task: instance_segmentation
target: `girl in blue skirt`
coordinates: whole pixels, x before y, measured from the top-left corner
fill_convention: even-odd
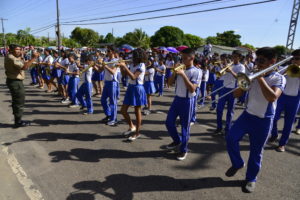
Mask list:
[[[154,83],[154,79],[155,71],[152,61],[149,60],[147,64],[147,68],[145,74],[145,79],[144,85],[145,91],[147,95],[147,104],[144,110],[144,114],[147,115],[149,115],[151,113],[152,101],[151,96],[155,94],[156,90]]]
[[[142,123],[141,106],[147,105],[146,94],[143,84],[146,69],[145,64],[147,61],[147,57],[146,53],[143,49],[139,48],[133,51],[133,62],[128,69],[125,63],[120,63],[120,67],[125,71],[129,78],[129,84],[125,95],[123,104],[121,110],[121,112],[129,126],[129,130],[123,133],[125,137],[129,136],[128,139],[129,141],[133,141],[140,137],[141,121]],[[128,113],[129,106],[134,106],[136,118],[136,125],[134,125]]]

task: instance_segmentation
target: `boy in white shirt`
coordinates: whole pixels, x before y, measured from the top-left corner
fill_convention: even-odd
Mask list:
[[[271,130],[276,108],[277,100],[284,89],[286,81],[282,75],[274,71],[268,73],[253,80],[249,92],[247,105],[244,111],[234,123],[226,137],[227,149],[232,165],[226,172],[226,176],[231,177],[235,175],[238,170],[244,167],[244,162],[240,154],[239,143],[245,134],[249,134],[250,147],[250,151],[246,175],[246,179],[242,186],[243,192],[253,192],[255,188],[255,184],[259,170],[260,170],[262,159],[263,149]],[[261,70],[267,68],[276,63],[276,50],[273,48],[265,47],[257,50],[257,58],[256,60],[258,69]],[[234,92],[234,97],[239,97],[243,95],[244,91],[239,89]]]
[[[201,75],[199,69],[194,66],[193,63],[195,56],[195,52],[190,47],[181,51],[182,55],[183,63],[186,67],[186,70],[178,70],[171,76],[169,84],[171,85],[176,81],[176,87],[175,91],[176,95],[172,104],[169,110],[166,121],[166,126],[169,133],[173,140],[171,144],[167,145],[167,149],[173,150],[180,147],[180,151],[177,156],[177,160],[183,160],[186,158],[188,149],[187,147],[190,134],[190,125],[192,116],[194,109],[194,105],[196,90],[201,80]],[[176,124],[176,119],[179,115],[181,126],[181,130],[182,134],[181,137],[177,131]]]

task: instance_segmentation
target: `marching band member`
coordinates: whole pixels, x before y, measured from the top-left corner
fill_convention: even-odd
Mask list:
[[[48,93],[52,92],[52,86],[50,82],[51,76],[51,66],[54,60],[51,54],[51,50],[49,49],[45,49],[44,52],[45,56],[42,62],[41,68],[42,70],[42,77],[47,86],[47,88],[46,92]]]
[[[166,127],[169,133],[173,140],[174,141],[165,148],[172,150],[176,149],[180,147],[180,150],[177,156],[177,160],[182,160],[186,159],[188,148],[187,149],[190,132],[190,125],[191,119],[194,109],[194,101],[196,93],[196,89],[198,86],[201,79],[200,71],[193,64],[195,56],[195,52],[190,47],[181,51],[182,55],[183,64],[186,66],[186,70],[177,70],[172,76],[169,81],[171,86],[176,81],[176,87],[175,91],[176,95],[170,108],[167,116],[166,123]],[[180,120],[182,135],[181,137],[177,131],[175,123],[178,116],[179,116]]]
[[[100,72],[99,72],[96,70],[93,71],[92,80],[93,86],[95,90],[95,94],[93,96],[97,97],[101,97],[103,88],[103,84],[102,82],[104,78],[104,71]],[[96,61],[100,59],[104,59],[100,56],[100,52],[98,51],[97,50],[94,57],[94,61]]]
[[[164,64],[164,58],[161,57],[159,60],[159,64],[158,65],[155,69],[156,69],[155,84],[156,90],[158,94],[157,96],[159,97],[163,95],[164,83],[164,79],[166,71],[166,66]]]
[[[110,126],[115,126],[117,123],[117,95],[118,85],[117,72],[117,68],[115,64],[108,64],[100,68],[100,72],[104,71],[104,86],[101,98],[101,104],[103,108],[104,112],[106,116],[102,121],[103,122]],[[112,47],[110,47],[107,52],[108,59],[106,61],[110,62],[112,61],[116,61],[118,60],[115,56],[116,49]]]
[[[227,171],[226,174],[229,178],[235,175],[239,169],[243,168],[245,164],[240,154],[239,143],[245,134],[249,134],[250,146],[250,153],[246,175],[246,179],[242,187],[244,192],[253,192],[255,188],[255,183],[257,179],[257,175],[260,169],[262,160],[263,149],[269,134],[272,128],[272,124],[275,113],[277,99],[278,99],[284,89],[286,81],[283,75],[273,71],[259,77],[253,81],[250,87],[247,106],[244,111],[235,122],[227,135],[226,134],[227,149],[232,165]],[[257,58],[256,60],[258,69],[262,70],[271,66],[276,62],[276,49],[267,47],[256,50]],[[234,92],[234,97],[239,97],[243,95],[243,91],[239,89]]]
[[[172,69],[173,69],[175,64],[171,54],[168,54],[167,57],[165,64],[166,62],[166,72],[165,76],[166,82],[166,87],[169,88],[171,87],[169,86],[168,81],[172,74]]]
[[[84,63],[83,68],[84,72],[83,73],[84,81],[78,90],[76,96],[82,107],[81,109],[87,108],[87,112],[82,113],[85,115],[92,114],[93,114],[93,109],[92,94],[92,90],[93,86],[92,83],[92,79],[93,67],[88,68],[93,62],[94,60],[92,56],[88,56],[85,61],[85,65]],[[85,99],[82,97],[85,96]]]
[[[197,94],[194,96],[194,100],[193,111],[191,119],[190,126],[192,126],[196,123],[197,113],[197,102],[200,94],[201,82],[200,80],[199,82],[199,83],[197,87],[195,93]],[[199,77],[201,81],[202,79],[203,73],[201,69],[201,65],[200,60],[195,58],[194,61],[194,66],[198,69],[200,73],[200,77]]]
[[[209,72],[208,67],[205,63],[202,67],[201,65],[202,77],[200,89],[200,96],[201,98],[199,102],[198,103],[200,106],[201,107],[205,106],[204,105],[205,98],[206,94],[206,88],[209,77]]]
[[[79,70],[80,62],[81,61],[77,60],[77,56],[73,53],[70,53],[68,56],[69,64],[67,70],[67,74],[71,75],[70,76],[68,84],[68,95],[70,99],[71,103],[69,106],[71,108],[75,108],[79,107],[78,103],[78,99],[76,98],[76,94],[78,90],[78,85],[80,81],[79,74]]]
[[[36,65],[35,67],[31,67],[30,71],[31,79],[32,81],[30,85],[37,85],[38,83],[38,73]],[[30,61],[34,52],[34,47],[31,45],[29,45],[29,51],[27,53],[27,62],[29,59]]]
[[[212,104],[210,108],[210,111],[214,111],[216,108],[217,104],[215,100],[217,95],[220,97],[221,95],[219,88],[221,88],[223,85],[223,81],[220,77],[216,77],[212,88],[212,92],[211,96]],[[212,71],[214,74],[222,69],[222,66],[226,66],[227,55],[226,54],[222,54],[220,57],[220,60],[221,64],[218,64],[212,63],[213,67],[212,66]],[[218,92],[215,92],[216,91]]]
[[[274,120],[272,132],[272,136],[270,137],[269,142],[271,143],[276,141],[278,137],[277,123],[280,118],[282,111],[284,111],[284,125],[282,133],[282,135],[279,141],[279,146],[275,149],[279,152],[284,152],[285,150],[285,145],[287,144],[295,119],[298,110],[300,99],[300,78],[296,77],[292,77],[286,76],[287,84],[286,82],[286,87],[283,92],[283,93],[278,100],[278,103]],[[293,58],[292,63],[296,65],[300,66],[300,49],[299,49],[292,52]]]
[[[58,80],[58,84],[60,92],[63,98],[62,97],[61,103],[66,104],[67,104],[71,103],[68,96],[68,84],[70,76],[66,72],[69,65],[69,61],[67,53],[65,51],[61,51],[61,55],[62,59],[60,63],[56,63],[55,65],[56,67],[61,69],[61,75],[59,79]]]
[[[236,50],[232,53],[233,65],[227,69],[227,73],[221,77],[225,86],[220,92],[221,96],[227,93],[236,87],[236,81],[237,73],[243,72],[244,74],[245,70],[245,66],[240,63],[241,56],[242,56],[240,51]],[[231,93],[222,98],[218,101],[217,108],[217,128],[214,134],[218,134],[222,133],[222,117],[226,102],[227,104],[227,113],[226,118],[225,135],[227,134],[231,126],[232,119],[234,115],[235,98],[232,93]]]
[[[155,85],[154,84],[154,80],[155,70],[153,64],[154,63],[150,60],[148,60],[147,67],[145,74],[144,80],[145,79],[144,85],[145,91],[147,95],[147,104],[144,110],[144,114],[147,115],[149,115],[151,113],[152,103],[152,95],[154,95],[156,91]]]
[[[54,59],[53,62],[53,66],[54,66],[51,73],[51,79],[49,80],[50,84],[54,86],[59,93],[58,88],[57,84],[53,81],[56,79],[57,83],[61,75],[61,69],[55,67],[55,63],[60,63],[61,61],[61,57],[59,55],[58,51],[54,50],[53,51],[53,55]]]
[[[129,84],[127,89],[125,95],[121,111],[122,114],[129,126],[129,130],[123,133],[125,137],[129,136],[128,139],[129,141],[133,141],[140,137],[140,132],[142,120],[141,110],[141,106],[147,105],[146,93],[143,84],[146,69],[145,64],[147,61],[147,54],[143,49],[139,48],[132,51],[132,58],[133,62],[128,69],[125,63],[120,63],[120,67],[125,70],[130,79],[129,80]],[[128,110],[129,106],[134,106],[136,118],[136,125],[134,125],[129,115]]]

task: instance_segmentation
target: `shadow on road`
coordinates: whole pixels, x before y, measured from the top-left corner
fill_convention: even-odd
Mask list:
[[[96,195],[101,195],[107,198],[115,200],[132,200],[134,196],[134,193],[150,192],[169,191],[180,192],[211,188],[222,187],[239,187],[242,181],[236,180],[225,181],[219,177],[211,177],[195,179],[176,179],[172,177],[166,176],[160,176],[156,175],[144,176],[140,177],[123,174],[115,174],[106,177],[106,180],[102,182],[98,181],[84,181],[76,183],[73,186],[77,191],[70,193],[66,200],[94,200],[96,197]],[[110,189],[113,189],[113,193],[107,191]]]

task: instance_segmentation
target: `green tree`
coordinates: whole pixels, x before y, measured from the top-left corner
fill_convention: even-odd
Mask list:
[[[105,37],[103,41],[105,43],[114,43],[115,42],[115,38],[112,33],[108,33]]]
[[[248,48],[252,50],[255,50],[256,49],[253,45],[249,44],[245,43],[247,44],[243,44],[242,46]]]
[[[220,42],[219,42],[217,37],[213,36],[210,36],[206,38],[206,43],[209,43],[213,45],[220,45]]]
[[[68,38],[62,38],[62,45],[66,47],[72,48],[76,48],[80,47],[80,44],[75,41],[75,40]]]
[[[14,44],[18,43],[17,35],[12,33],[7,33],[6,35],[5,33],[5,37],[6,39],[7,45]]]
[[[30,28],[27,28],[23,30],[18,30],[17,33],[16,37],[18,41],[18,42],[20,45],[24,45],[25,47],[25,45],[34,44],[35,42],[35,38],[34,36],[30,34]]]
[[[235,32],[231,30],[230,31],[226,31],[222,33],[217,33],[217,37],[216,35],[218,41],[220,45],[232,47],[241,46],[241,40],[240,42],[241,36],[239,34],[235,34]]]
[[[281,45],[276,45],[278,46],[274,46],[274,48],[277,52],[277,56],[286,55],[289,51],[286,47]]]
[[[150,39],[148,35],[141,29],[136,29],[132,32],[129,32],[124,35],[121,43],[127,43],[135,47],[148,48],[150,47]]]
[[[77,42],[81,45],[84,46],[88,46],[92,47],[96,46],[99,41],[99,37],[98,33],[91,29],[76,27],[71,33],[71,34],[70,38]]]
[[[201,46],[204,45],[205,41],[203,38],[201,38],[198,36],[190,34],[185,34],[184,37],[184,42],[183,44],[188,46],[192,48],[196,48]]]
[[[157,31],[155,33],[151,38],[151,44],[153,47],[162,46],[172,46],[174,47],[182,45],[184,41],[184,32],[180,29],[176,27],[170,26],[166,26],[162,27]]]

